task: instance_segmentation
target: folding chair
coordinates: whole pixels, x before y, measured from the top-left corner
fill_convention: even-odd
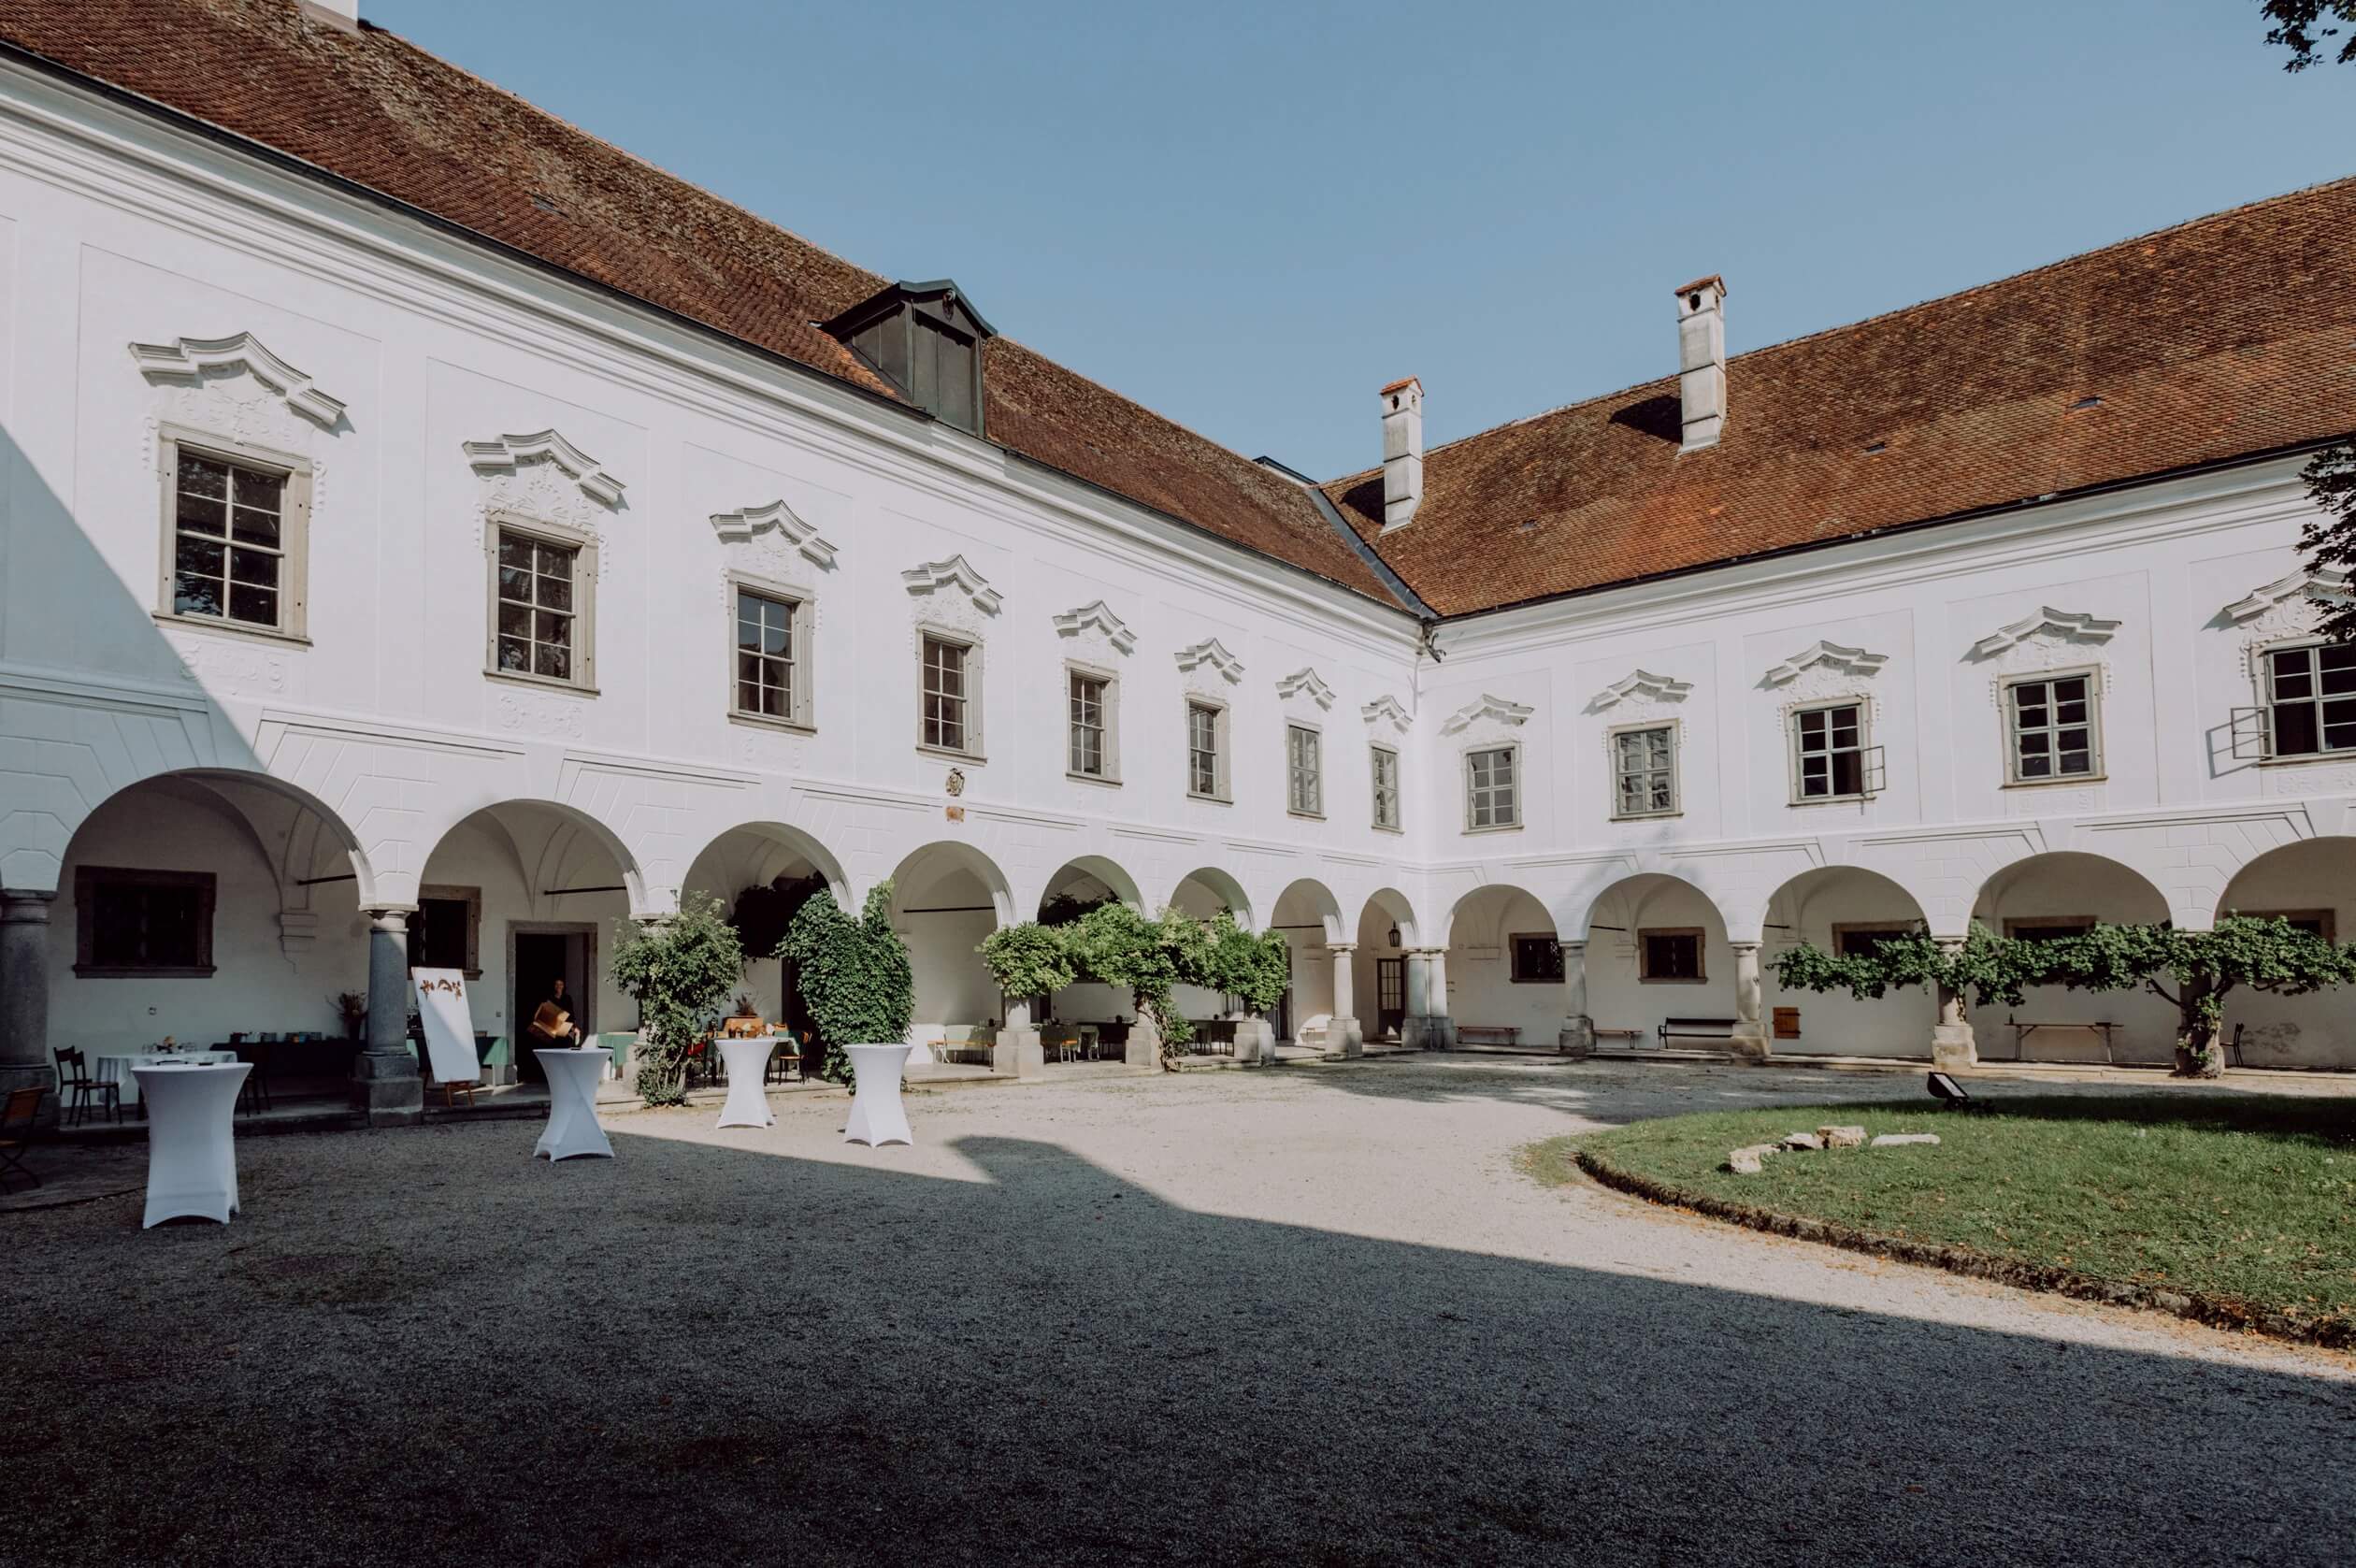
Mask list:
[[[5,1191],[9,1174],[22,1173],[36,1188],[42,1185],[39,1176],[22,1162],[31,1150],[37,1124],[38,1106],[48,1088],[37,1086],[11,1090],[0,1106],[0,1191]]]

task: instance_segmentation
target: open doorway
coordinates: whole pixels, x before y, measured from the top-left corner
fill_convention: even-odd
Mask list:
[[[563,1004],[585,1037],[596,1032],[594,985],[596,926],[588,923],[511,922],[510,928],[510,972],[513,987],[510,1014],[514,1029],[514,1056],[519,1078],[525,1083],[545,1081],[535,1055],[527,1029],[540,1003],[557,997],[556,982],[563,982]]]

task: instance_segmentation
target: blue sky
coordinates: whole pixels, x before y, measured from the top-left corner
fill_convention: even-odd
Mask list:
[[[1621,5],[1080,3],[827,5],[523,0],[362,0],[366,17],[873,270],[904,278],[956,277],[998,328],[1233,448],[1329,477],[1378,461],[1377,387],[1406,373],[1423,379],[1432,443],[1650,379],[1674,367],[1673,288],[1697,274],[1726,275],[1730,344],[1737,352],[1941,295],[2183,219],[2356,171],[2356,69],[2283,74],[2253,0]]]

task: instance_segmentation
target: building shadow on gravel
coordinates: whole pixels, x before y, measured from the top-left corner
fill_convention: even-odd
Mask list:
[[[0,1441],[14,1505],[0,1519],[0,1559],[10,1562],[658,1563],[1566,1563],[2346,1561],[2347,1501],[2356,1494],[2356,1403],[2344,1382],[1935,1324],[1650,1276],[1641,1255],[1568,1267],[1185,1211],[1047,1141],[970,1137],[950,1144],[981,1179],[904,1174],[912,1151],[817,1149],[807,1158],[679,1140],[654,1119],[614,1131],[615,1161],[532,1162],[529,1122],[347,1136],[327,1180],[325,1143],[289,1137],[245,1149],[245,1213],[235,1225],[138,1231],[136,1199],[7,1217],[12,1279]]]

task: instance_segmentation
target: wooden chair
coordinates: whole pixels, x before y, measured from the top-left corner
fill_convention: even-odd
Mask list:
[[[775,1038],[775,1045],[769,1057],[765,1076],[765,1083],[798,1082],[807,1080],[807,1071],[803,1052],[804,1042],[789,1032],[778,1034]],[[790,1081],[785,1075],[790,1068],[792,1074]]]
[[[269,1083],[269,1069],[273,1054],[270,1048],[260,1043],[245,1044],[233,1040],[230,1047],[240,1060],[248,1064],[250,1070],[238,1095],[238,1109],[250,1115],[270,1109],[273,1103]]]
[[[70,1116],[69,1125],[77,1125],[89,1115],[93,1102],[107,1110],[110,1121],[120,1122],[120,1085],[96,1080],[89,1074],[85,1054],[79,1047],[55,1048],[61,1097]]]
[[[5,1191],[9,1175],[20,1172],[36,1188],[41,1186],[40,1176],[22,1162],[33,1145],[41,1099],[49,1092],[47,1086],[36,1086],[11,1090],[0,1105],[0,1191]]]
[[[2244,1058],[2244,1038],[2247,1026],[2243,1023],[2236,1023],[2226,1044],[2227,1065],[2239,1069],[2246,1065]]]

